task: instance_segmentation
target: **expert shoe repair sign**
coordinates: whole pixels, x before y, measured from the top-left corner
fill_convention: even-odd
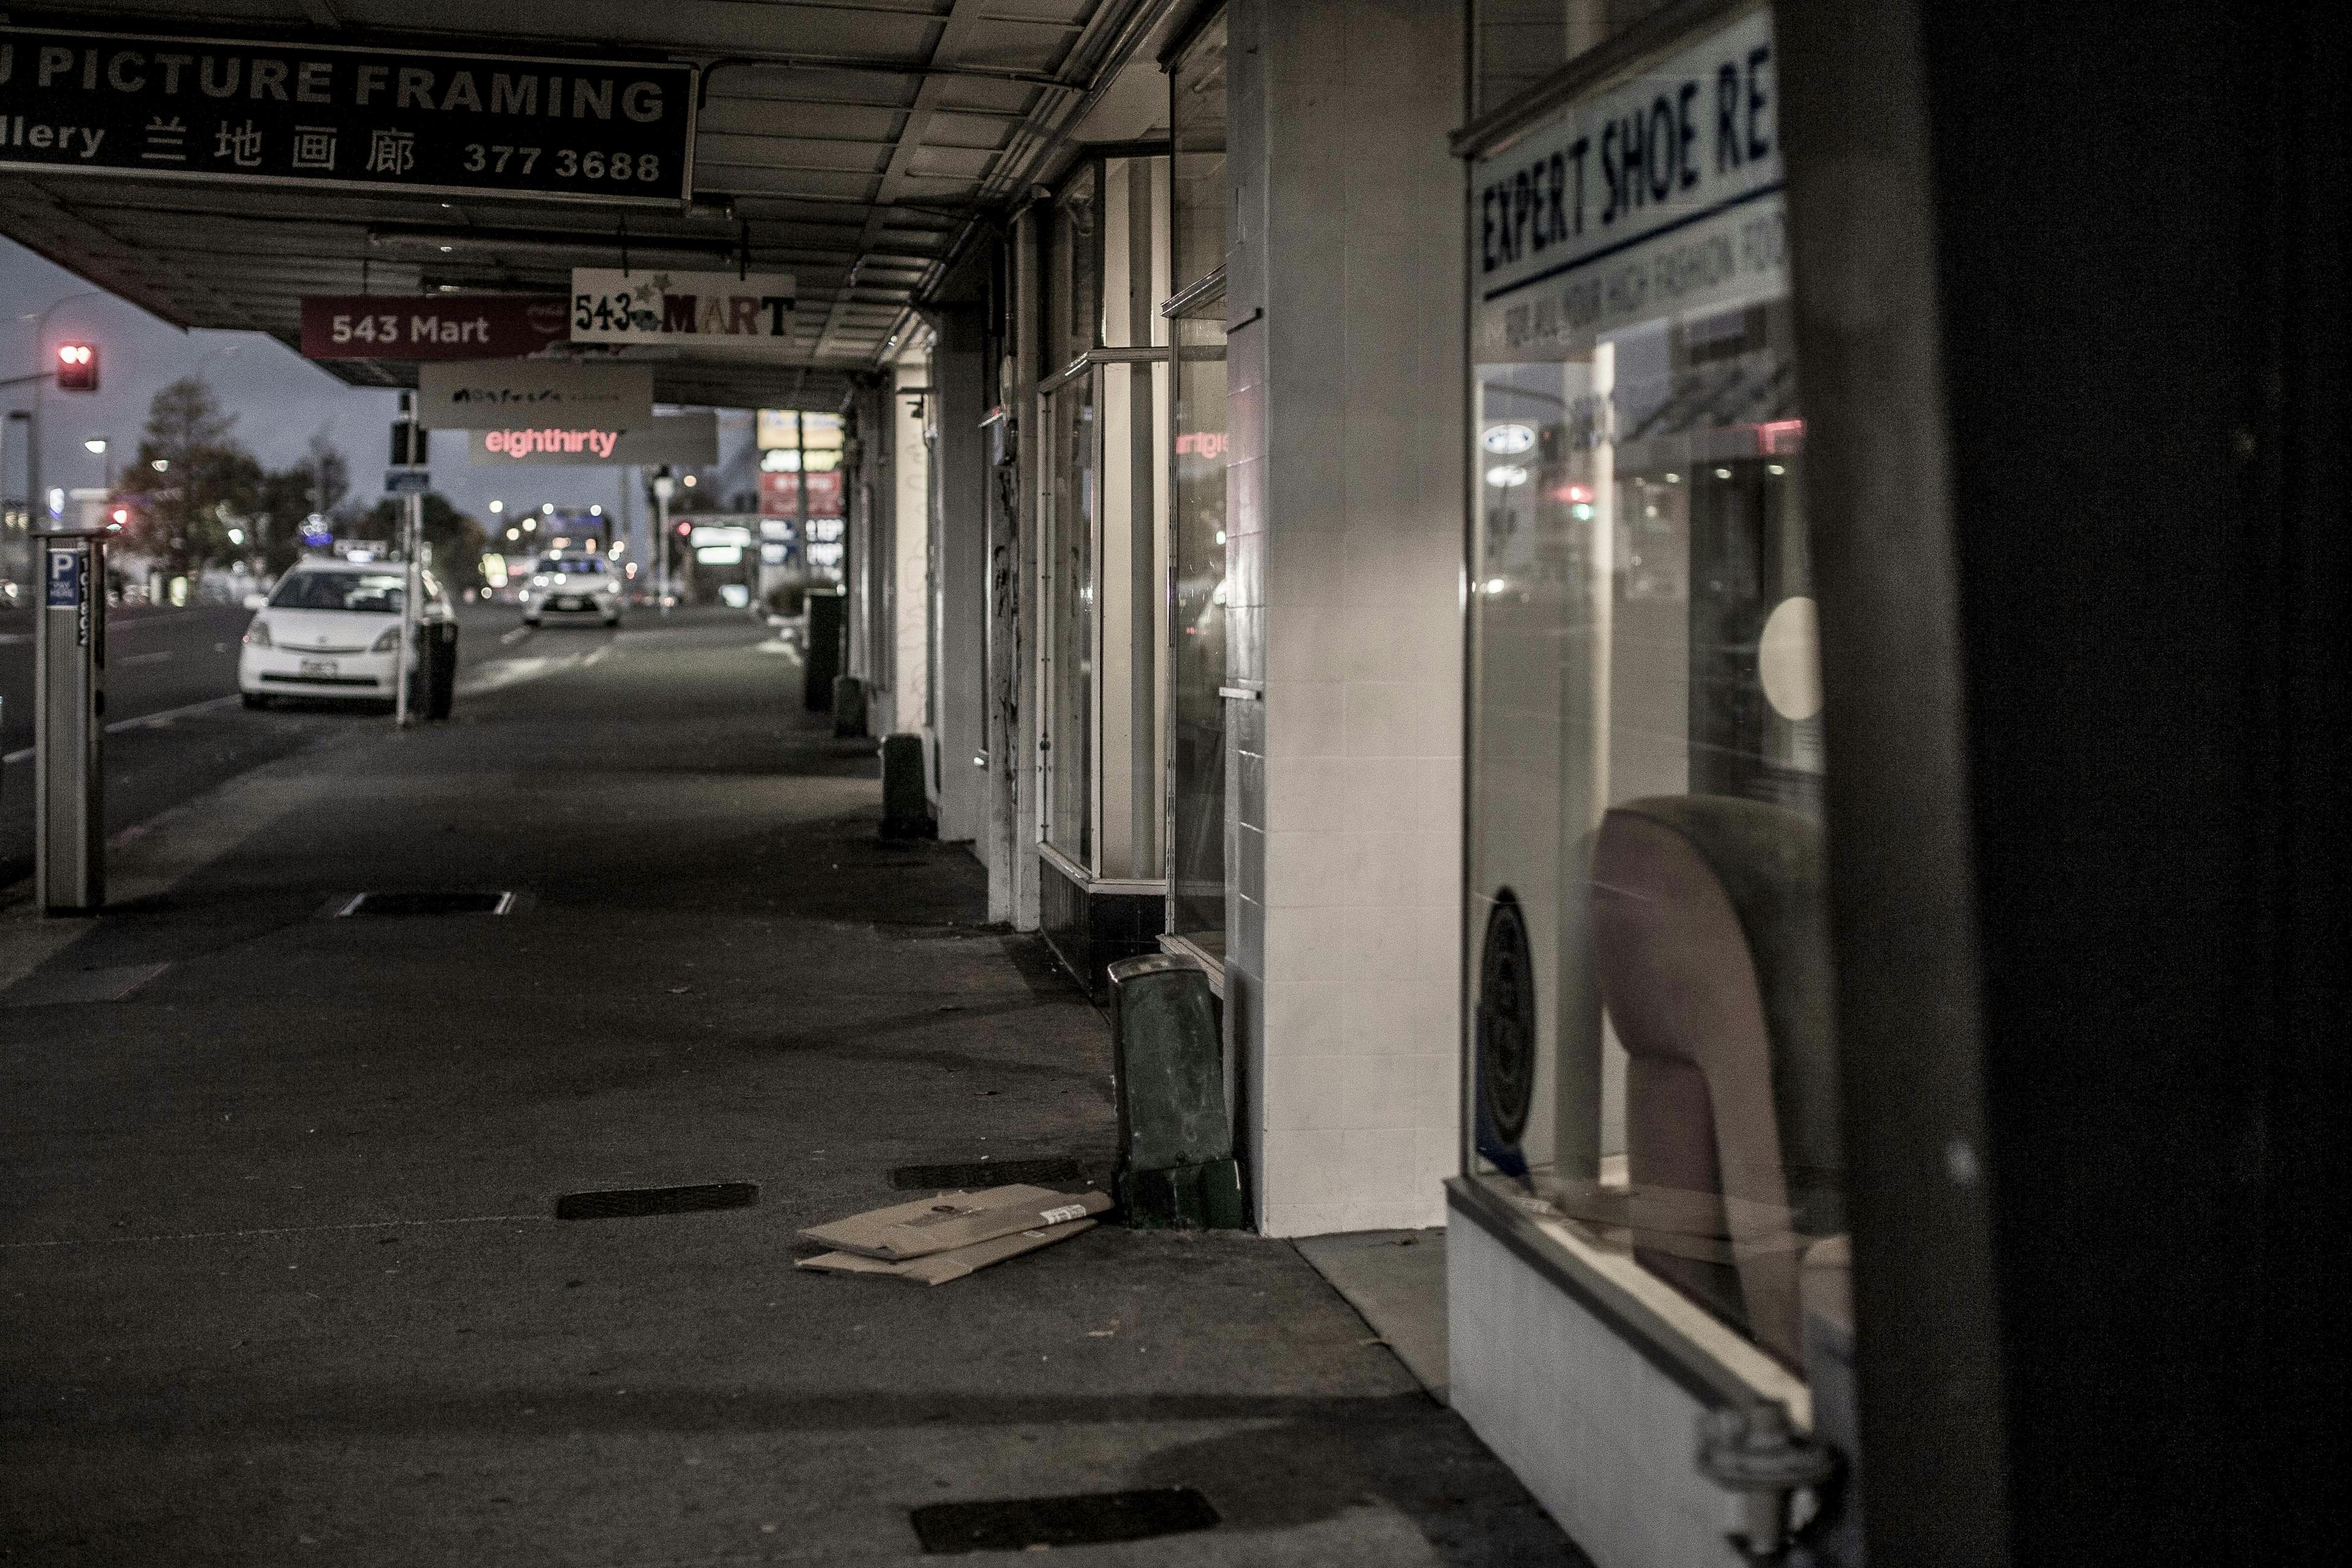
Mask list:
[[[672,206],[690,195],[697,68],[684,64],[514,57],[0,27],[0,169],[469,194]]]

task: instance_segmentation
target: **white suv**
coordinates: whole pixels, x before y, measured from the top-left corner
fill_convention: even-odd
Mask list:
[[[537,627],[547,617],[595,616],[606,626],[617,626],[621,616],[624,589],[604,557],[598,555],[549,554],[539,559],[523,588],[521,598],[524,624]]]

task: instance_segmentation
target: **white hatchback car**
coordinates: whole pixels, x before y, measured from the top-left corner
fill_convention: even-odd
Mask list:
[[[398,563],[353,563],[336,560],[307,560],[289,571],[260,606],[244,637],[237,678],[246,706],[264,707],[272,696],[381,701],[395,699],[401,615],[405,588],[405,568]],[[454,610],[440,585],[429,573],[423,575],[426,595],[419,616],[425,624],[454,620]]]
[[[606,626],[615,626],[621,618],[625,590],[618,577],[601,555],[551,553],[539,558],[524,587],[521,598],[524,624],[536,626],[549,617],[596,617]]]

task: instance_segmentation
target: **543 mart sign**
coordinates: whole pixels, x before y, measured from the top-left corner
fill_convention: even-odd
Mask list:
[[[788,274],[581,268],[573,271],[570,336],[573,343],[667,343],[784,355],[793,340],[795,279]]]

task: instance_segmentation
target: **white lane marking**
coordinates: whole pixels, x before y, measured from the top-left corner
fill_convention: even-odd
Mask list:
[[[121,658],[113,661],[119,667],[128,667],[168,660],[175,657],[172,650],[166,649]]]
[[[580,666],[584,657],[580,652],[560,655],[525,656],[486,663],[456,687],[457,695],[477,696],[550,676]]]
[[[152,714],[124,719],[106,725],[106,733],[115,733],[143,727],[162,727],[177,719],[221,708],[242,700],[239,694],[233,693]]]
[[[537,628],[527,626],[520,626],[501,635],[499,639],[501,645],[510,646],[524,637],[530,636]]]
[[[597,648],[586,656],[582,664],[583,668],[594,666],[613,653],[614,649],[610,643]]]
[[[429,1219],[402,1219],[203,1232],[112,1237],[79,1237],[0,1243],[0,1250],[7,1250],[217,1239],[240,1239],[269,1237],[355,1231],[380,1228],[523,1222],[553,1224],[552,1216],[543,1214],[510,1214]]]
[[[754,645],[753,652],[785,657],[799,662],[802,657],[798,648],[790,643],[780,640],[770,640]]]
[[[108,724],[105,732],[111,734],[141,728],[167,726],[176,720],[217,709],[240,700],[239,695],[232,693],[152,714],[131,717]],[[0,764],[11,765],[35,756],[36,748],[26,747],[0,757]]]

